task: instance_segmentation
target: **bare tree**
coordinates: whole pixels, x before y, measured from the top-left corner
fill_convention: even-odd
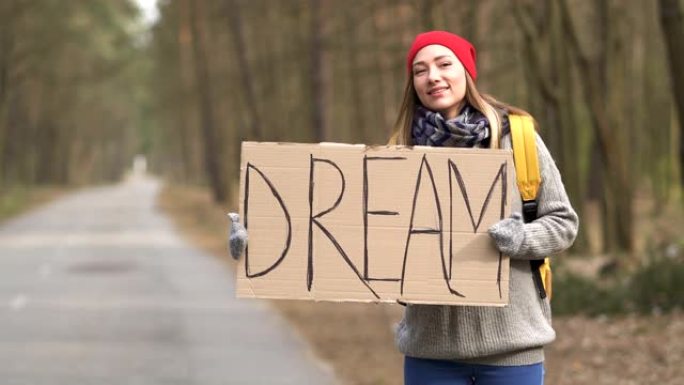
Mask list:
[[[195,74],[198,92],[201,124],[203,135],[205,165],[215,201],[225,201],[228,197],[227,183],[222,167],[219,149],[219,137],[214,118],[212,94],[212,82],[209,71],[207,40],[205,29],[206,18],[204,10],[204,0],[190,0],[189,6]]]
[[[235,0],[230,0],[225,3],[224,11],[229,21],[228,25],[230,26],[234,56],[237,60],[240,74],[241,83],[247,109],[249,126],[247,132],[252,140],[262,140],[264,137],[262,130],[262,121],[258,109],[259,104],[256,95],[254,83],[255,78],[252,69],[247,60],[247,48],[245,43],[244,30],[241,14],[241,3]]]
[[[325,76],[323,56],[324,47],[323,46],[321,18],[322,18],[321,0],[309,0],[311,14],[310,19],[310,65],[312,77],[311,84],[311,96],[312,100],[311,119],[311,123],[315,141],[321,142],[326,140],[327,134],[325,124],[325,112],[326,108],[325,97]]]
[[[539,117],[544,128],[554,127],[546,138],[561,170],[570,197],[580,214],[582,210],[579,166],[577,158],[578,147],[577,136],[577,126],[573,109],[574,86],[572,62],[568,50],[563,48],[564,35],[561,21],[560,12],[557,2],[549,2],[542,5],[523,4],[517,1],[512,4],[513,14],[525,40],[524,50],[526,66],[529,77],[532,81],[530,92],[540,99],[541,104]],[[577,247],[584,247],[584,240],[581,235]]]
[[[679,121],[679,162],[680,184],[684,186],[684,74],[681,69],[684,69],[684,13],[680,0],[660,0],[659,5],[661,25],[663,34],[663,38],[666,44],[671,77],[673,85],[672,85]]]
[[[632,207],[633,199],[632,170],[619,136],[613,128],[619,125],[615,122],[623,111],[616,111],[614,104],[610,103],[609,86],[607,77],[609,60],[616,60],[616,55],[610,55],[612,47],[609,43],[608,36],[610,25],[608,0],[596,1],[594,10],[599,20],[600,32],[597,41],[600,45],[595,56],[590,57],[586,48],[581,44],[572,14],[566,0],[560,0],[560,8],[563,24],[570,48],[577,63],[582,83],[583,94],[589,111],[597,145],[606,171],[603,175],[606,182],[605,198],[603,203],[604,213],[604,222],[607,226],[605,233],[607,246],[617,252],[631,251],[633,247],[632,224],[633,218]]]

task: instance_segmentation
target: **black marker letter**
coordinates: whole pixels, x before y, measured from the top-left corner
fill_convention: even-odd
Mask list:
[[[250,273],[249,262],[249,247],[246,248],[245,253],[245,273],[248,278],[256,278],[267,274],[278,266],[284,259],[289,249],[291,242],[291,221],[289,213],[281,197],[269,179],[257,168],[249,163],[247,163],[245,180],[244,207],[244,224],[245,228],[248,228],[249,191],[250,191],[249,186],[250,168],[257,172],[269,187],[273,195],[279,204],[285,217],[287,225],[287,233],[285,246],[281,255],[269,268],[257,273]]]
[[[466,187],[459,169],[453,161],[448,160],[449,170],[450,208],[450,217],[449,264],[449,272],[448,276],[450,280],[452,276],[453,256],[452,245],[453,223],[453,201],[452,178],[452,171],[455,176],[457,181],[467,209],[473,231],[473,234],[477,232],[487,208],[493,192],[494,188],[499,180],[501,181],[502,191],[500,213],[500,219],[503,219],[504,215],[507,195],[507,165],[504,161],[500,167],[499,170],[495,176],[487,195],[483,203],[478,220],[475,222],[469,200]],[[501,298],[501,276],[502,254],[499,252],[499,260],[497,278],[497,284],[499,288],[499,293]]]
[[[408,231],[403,262],[400,293],[403,295],[407,258],[410,241],[413,234],[423,234],[438,235],[440,253],[442,264],[443,276],[449,291],[453,294],[461,297],[465,296],[452,288],[450,284],[444,255],[443,246],[442,219],[441,208],[433,174],[430,166],[426,159],[426,155],[423,155],[418,175],[412,204],[412,208],[409,231]],[[439,225],[437,229],[425,229],[415,230],[413,224],[418,194],[420,187],[423,168],[424,166],[428,173],[432,187],[436,206]]]
[[[369,277],[368,256],[368,215],[398,215],[398,212],[390,211],[381,211],[377,210],[369,211],[368,208],[369,189],[368,184],[368,160],[405,160],[405,157],[372,157],[364,156],[363,171],[363,208],[364,230],[364,272],[363,276],[365,280],[370,281],[376,280],[377,281],[399,281],[401,278],[373,278]]]
[[[345,180],[344,175],[340,168],[331,160],[314,158],[310,155],[310,174],[309,197],[310,214],[309,215],[309,233],[308,256],[307,283],[308,290],[311,291],[314,276],[313,267],[313,224],[315,224],[328,238],[333,244],[337,250],[362,283],[370,290],[377,299],[381,297],[363,280],[360,273],[341,246],[330,232],[330,231],[323,226],[318,219],[324,215],[334,210],[340,203],[344,194],[345,186]],[[335,168],[339,172],[342,182],[342,187],[339,195],[333,206],[313,216],[314,178],[314,168],[316,162],[321,162],[329,164]]]

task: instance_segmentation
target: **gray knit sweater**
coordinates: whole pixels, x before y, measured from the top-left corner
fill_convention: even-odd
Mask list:
[[[538,219],[524,226],[524,239],[518,253],[510,256],[509,306],[503,307],[450,306],[430,305],[407,305],[403,319],[399,325],[396,335],[396,342],[400,351],[404,354],[412,357],[451,360],[462,362],[505,366],[534,364],[544,361],[543,346],[555,340],[555,333],[551,325],[551,311],[548,299],[541,299],[534,285],[529,259],[546,256],[566,250],[575,239],[578,227],[578,217],[570,204],[557,168],[543,141],[537,135],[537,147],[542,182],[538,195]],[[512,212],[521,212],[520,195],[515,184]],[[511,149],[510,136],[505,136],[501,142],[503,148]]]

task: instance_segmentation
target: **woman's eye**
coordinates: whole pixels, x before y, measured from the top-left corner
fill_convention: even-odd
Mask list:
[[[426,70],[424,69],[418,69],[414,71],[414,76],[416,75],[420,75],[426,72]]]
[[[446,67],[451,66],[452,63],[450,62],[444,62],[439,65],[442,67]]]

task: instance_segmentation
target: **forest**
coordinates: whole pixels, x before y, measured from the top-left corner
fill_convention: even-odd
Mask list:
[[[446,30],[466,37],[477,49],[478,90],[532,114],[563,178],[563,182],[581,222],[579,236],[570,252],[554,260],[554,325],[559,338],[548,350],[547,380],[553,384],[681,383],[684,267],[684,0],[469,0],[156,0],[157,17],[145,19],[138,0],[1,0],[0,5],[0,221],[27,195],[45,188],[68,191],[91,186],[115,185],[130,175],[134,160],[145,157],[150,173],[165,185],[157,204],[210,251],[225,258],[226,211],[238,211],[241,142],[246,141],[314,143],[333,142],[385,145],[393,132],[407,79],[406,53],[415,35],[425,30]],[[272,305],[289,320],[348,384],[394,384],[399,382],[401,358],[392,343],[392,329],[404,310],[400,306],[276,301]],[[365,328],[355,327],[361,318]]]
[[[684,35],[680,0],[641,1],[581,0],[530,1],[388,0],[357,1],[313,0],[167,0],[159,2],[160,19],[152,26],[142,25],[136,5],[125,1],[10,0],[0,4],[0,186],[95,183],[120,179],[135,154],[146,154],[154,171],[176,182],[208,186],[217,202],[235,202],[241,141],[385,143],[393,129],[405,81],[404,56],[413,36],[423,30],[444,29],[466,36],[478,48],[478,89],[532,113],[561,171],[567,190],[582,219],[582,231],[575,249],[622,254],[639,251],[638,220],[681,207],[682,191],[684,84]],[[648,202],[645,212],[638,209],[639,202]]]

